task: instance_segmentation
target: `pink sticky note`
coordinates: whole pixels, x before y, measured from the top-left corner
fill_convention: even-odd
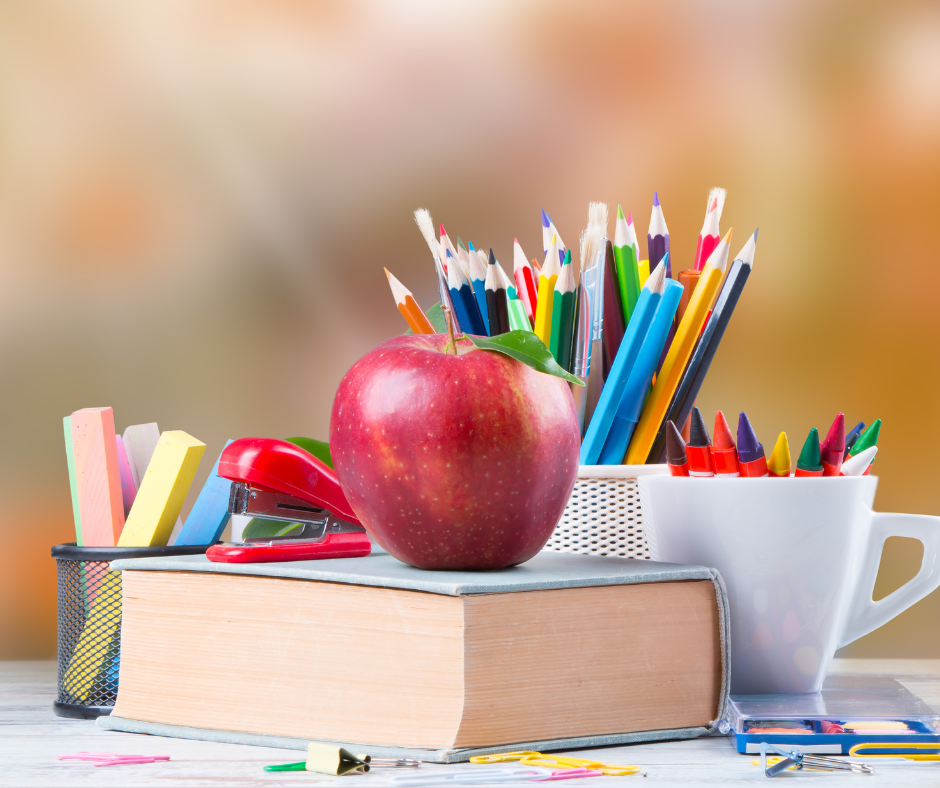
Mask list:
[[[122,438],[118,435],[115,435],[115,440],[121,487],[124,513],[125,519],[129,514],[137,493],[137,488],[135,484],[131,468]]]
[[[73,412],[71,420],[75,466],[84,541],[85,546],[116,546],[125,522],[124,508],[114,429],[113,412],[111,408],[90,408]]]

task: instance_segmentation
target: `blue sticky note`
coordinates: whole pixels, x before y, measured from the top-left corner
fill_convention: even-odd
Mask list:
[[[218,476],[220,454],[212,470],[173,546],[210,545],[218,541],[229,518],[228,507],[231,485],[231,481]],[[233,441],[229,439],[226,443],[226,447]]]

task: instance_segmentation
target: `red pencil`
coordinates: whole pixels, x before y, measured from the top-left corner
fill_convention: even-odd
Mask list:
[[[537,303],[537,286],[532,269],[526,258],[517,238],[514,238],[514,267],[513,274],[518,295],[522,301],[531,324],[534,325]]]
[[[720,242],[719,223],[727,191],[719,187],[715,187],[710,190],[708,197],[706,215],[698,241],[694,263],[694,271],[702,271],[709,257]]]

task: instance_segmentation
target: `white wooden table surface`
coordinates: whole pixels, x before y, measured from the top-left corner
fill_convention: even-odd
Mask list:
[[[15,788],[115,786],[241,787],[342,785],[352,787],[385,785],[389,772],[376,770],[364,776],[326,777],[310,773],[269,773],[262,770],[263,765],[303,760],[302,752],[135,735],[101,730],[94,722],[58,718],[52,713],[56,675],[54,662],[0,662],[0,786]],[[724,736],[690,741],[594,749],[580,754],[603,761],[640,765],[645,776],[605,777],[565,781],[559,785],[574,787],[584,785],[607,788],[638,783],[677,786],[723,785],[767,782],[760,768],[751,764],[752,757],[737,754]],[[770,785],[851,781],[858,786],[940,786],[940,762],[926,763],[875,760],[876,772],[872,776],[826,772],[787,772]],[[833,671],[894,676],[933,707],[940,708],[940,660],[837,660]],[[86,762],[58,761],[56,755],[80,750],[170,755],[170,762],[98,768]],[[446,766],[424,765],[420,773],[485,768],[463,764]]]

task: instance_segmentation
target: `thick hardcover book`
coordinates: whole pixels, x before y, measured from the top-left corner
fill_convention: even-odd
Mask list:
[[[311,740],[349,744],[376,755],[408,753],[429,761],[461,761],[475,752],[514,749],[568,749],[708,734],[721,717],[728,691],[727,600],[719,575],[712,569],[647,561],[544,552],[522,565],[493,572],[430,572],[409,567],[382,553],[363,558],[249,565],[210,563],[204,556],[119,560],[111,565],[123,571],[123,612],[119,695],[112,716],[99,718],[99,725],[111,729],[272,746],[304,747]],[[219,659],[236,652],[239,660]]]

